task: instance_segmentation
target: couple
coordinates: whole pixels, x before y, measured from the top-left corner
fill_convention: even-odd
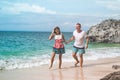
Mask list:
[[[75,65],[76,67],[79,62],[80,64],[81,69],[83,65],[83,55],[85,52],[85,47],[87,50],[88,46],[88,36],[87,36],[85,31],[81,30],[81,25],[82,24],[78,23],[75,25],[76,29],[73,33],[73,35],[69,40],[65,41],[64,35],[60,32],[60,28],[59,27],[55,27],[53,32],[51,34],[49,38],[50,41],[51,39],[55,38],[55,43],[53,47],[53,52],[51,57],[51,61],[49,69],[51,69],[53,64],[54,60],[56,54],[59,54],[59,69],[61,69],[62,59],[62,54],[66,53],[65,52],[64,46],[63,42],[67,43],[66,44],[74,40],[75,40],[73,47],[72,54],[72,55],[76,62],[75,61]],[[79,51],[80,62],[78,59],[77,55],[76,55]],[[85,40],[86,38],[86,44],[84,44]]]

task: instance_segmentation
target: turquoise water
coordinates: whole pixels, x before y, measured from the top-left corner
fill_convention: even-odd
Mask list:
[[[48,35],[48,33],[30,32],[0,32],[0,37],[1,35],[0,40],[0,42],[1,46],[0,44],[1,49],[0,50],[0,54],[7,57],[7,56],[11,55],[16,56],[21,56],[26,55],[31,56],[35,54],[31,54],[35,52],[41,52],[37,54],[42,54],[44,53],[40,53],[44,50],[45,50],[45,47],[48,47],[47,50],[49,47],[51,45],[47,45],[50,44],[50,43],[47,38],[48,38],[49,33]]]
[[[49,61],[52,50],[52,47],[54,43],[54,40],[49,41],[48,38],[50,34],[50,32],[17,32],[1,31],[0,34],[0,69],[10,69],[23,68],[27,68],[36,66],[40,66],[45,64],[49,64]],[[90,42],[89,47],[86,51],[85,57],[86,61],[87,59],[94,60],[101,58],[111,57],[115,57],[120,56],[120,44],[116,44],[100,43],[91,43]],[[73,61],[72,56],[71,58],[72,48],[73,42],[69,43],[71,44],[65,45],[66,51],[66,52],[63,57],[63,62],[69,62]],[[72,35],[72,33],[68,32],[64,33],[63,33],[66,39],[69,39]]]

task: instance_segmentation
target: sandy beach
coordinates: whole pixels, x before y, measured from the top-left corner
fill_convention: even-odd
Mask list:
[[[73,62],[69,63],[63,63],[62,69],[57,69],[57,64],[55,64],[51,70],[48,69],[48,65],[44,65],[39,67],[30,68],[26,69],[20,69],[8,70],[0,71],[0,80],[98,80],[105,76],[106,75],[110,73],[115,71],[119,71],[120,69],[120,68],[116,70],[112,68],[112,65],[120,65],[120,57],[116,57],[118,58],[110,58],[95,60],[88,61],[84,61],[84,67],[82,69],[78,66],[79,67],[74,67],[74,63]]]

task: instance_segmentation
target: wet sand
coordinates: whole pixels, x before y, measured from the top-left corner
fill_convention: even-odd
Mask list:
[[[120,57],[116,57],[118,58],[110,58],[95,60],[88,61],[84,61],[84,65],[83,68],[78,67],[74,67],[74,63],[73,62],[67,63],[63,63],[62,65],[62,69],[59,69],[57,68],[58,64],[55,64],[52,69],[49,70],[48,67],[48,65],[44,65],[39,67],[35,67],[26,69],[20,69],[8,70],[0,71],[0,80],[98,80],[105,76],[106,75],[110,73],[115,71],[119,71],[120,69],[120,68],[115,70],[115,69],[112,68],[113,65],[120,65]]]

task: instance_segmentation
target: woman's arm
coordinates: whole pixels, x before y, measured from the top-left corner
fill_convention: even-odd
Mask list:
[[[49,41],[50,40],[54,38],[54,33],[53,31],[49,37]]]
[[[63,42],[65,42],[65,39],[63,33],[62,36]]]

